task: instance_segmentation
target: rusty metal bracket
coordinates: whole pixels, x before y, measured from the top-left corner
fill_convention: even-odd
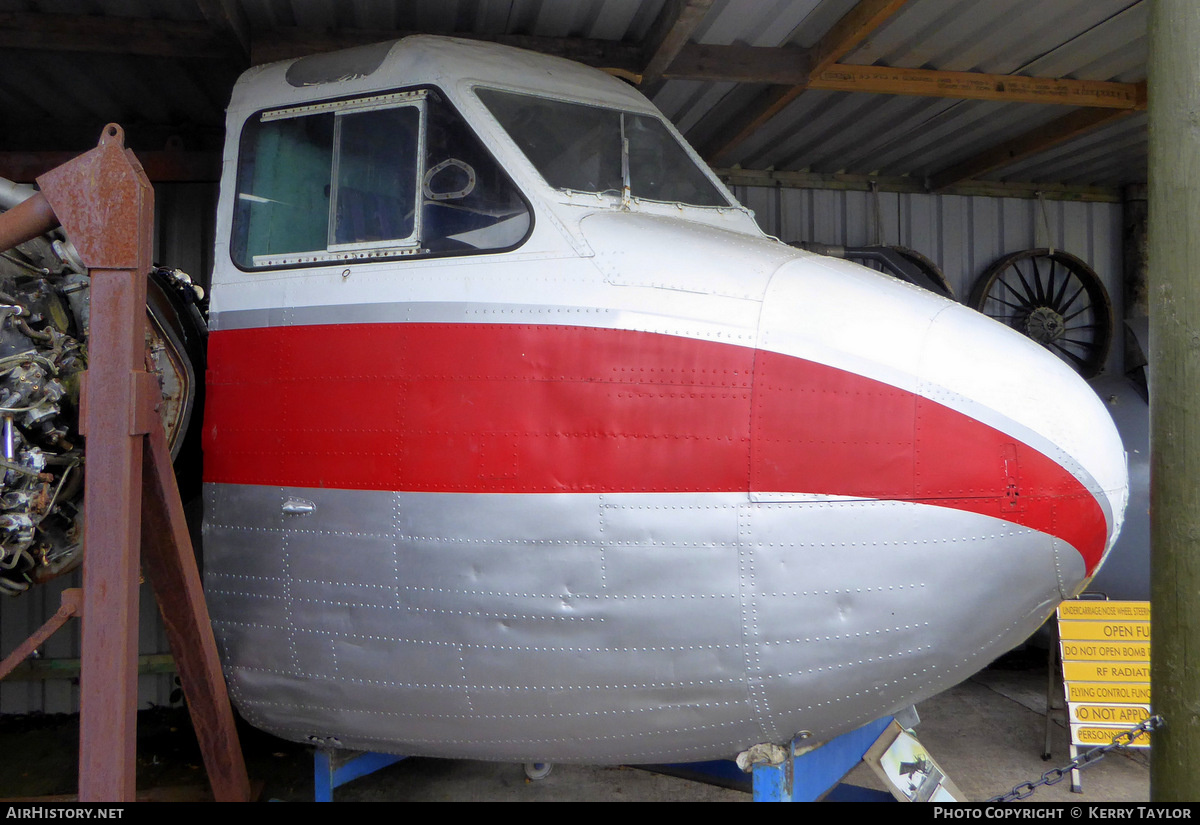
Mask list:
[[[149,435],[153,430],[155,423],[162,429],[161,419],[159,418],[158,409],[161,403],[161,390],[156,376],[146,371],[136,371],[131,374],[132,385],[130,391],[133,401],[128,433],[132,435]]]
[[[71,618],[82,614],[82,589],[70,588],[62,591],[60,606],[57,612],[0,663],[0,681],[7,676],[51,636]]]

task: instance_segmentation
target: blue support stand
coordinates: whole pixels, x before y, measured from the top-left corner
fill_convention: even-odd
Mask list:
[[[836,738],[798,756],[791,755],[780,765],[753,765],[753,801],[815,801],[824,797],[830,800],[845,801],[893,801],[890,793],[838,784],[860,761],[891,722],[891,717],[885,717]],[[802,745],[802,740],[794,740],[791,749],[793,755],[797,745]]]
[[[406,758],[398,755],[372,752],[356,753],[351,756],[343,756],[344,752],[327,749],[317,749],[314,759],[314,798],[316,802],[331,802],[335,788]]]
[[[836,738],[800,755],[794,755],[797,747],[804,747],[803,740],[793,740],[788,758],[779,765],[758,764],[753,766],[749,784],[733,762],[723,761],[667,766],[644,766],[649,769],[746,789],[752,791],[754,801],[816,801],[823,798],[829,801],[894,801],[890,793],[838,783],[857,766],[891,721],[892,717],[885,717]],[[317,749],[314,761],[315,802],[330,802],[335,788],[406,758],[398,755],[368,752],[345,756],[343,751]]]

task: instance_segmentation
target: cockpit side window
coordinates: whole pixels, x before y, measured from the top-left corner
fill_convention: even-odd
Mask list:
[[[265,123],[253,118],[243,133],[234,223],[240,243],[235,243],[235,261],[250,266],[264,258],[325,248],[328,228],[329,202],[329,177],[333,154],[334,118],[332,112]]]
[[[518,245],[528,234],[531,224],[530,210],[519,191],[480,140],[449,105],[432,99],[428,111],[428,136],[421,188],[425,246],[431,252],[464,252],[507,249]]]
[[[327,241],[329,250],[355,249],[361,245],[394,244],[398,247],[416,247],[418,240],[418,211],[415,207],[419,172],[414,160],[418,155],[420,140],[420,109],[414,105],[375,111],[353,112],[337,116],[332,178],[330,218]]]
[[[532,217],[526,200],[454,109],[433,90],[421,89],[258,112],[246,121],[241,137],[231,249],[234,262],[244,270],[372,259],[501,251],[519,245],[529,233]]]
[[[476,94],[550,186],[560,190],[590,193],[624,195],[637,199],[709,207],[727,207],[731,205],[658,116],[478,86]]]

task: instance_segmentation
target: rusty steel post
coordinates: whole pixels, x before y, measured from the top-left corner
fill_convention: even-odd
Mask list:
[[[80,705],[81,718],[79,798],[82,802],[127,802],[135,800],[139,547],[143,429],[136,409],[137,376],[144,373],[146,275],[152,262],[153,191],[135,159],[123,147],[123,131],[114,124],[107,125],[96,148],[38,178],[38,184],[91,272],[90,360],[84,383],[80,428],[86,438],[84,600]]]
[[[84,599],[82,658],[79,799],[84,802],[133,801],[135,796],[139,550],[151,576],[217,800],[248,801],[250,790],[164,436],[157,416],[158,386],[155,377],[145,371],[147,275],[152,261],[153,191],[137,159],[124,147],[121,127],[109,123],[95,149],[38,178],[42,193],[89,269],[91,278],[89,360],[81,394],[80,429],[86,437]]]
[[[154,193],[136,157],[123,147],[123,130],[109,123],[96,148],[38,178],[42,191],[0,215],[0,251],[63,225],[91,274],[90,358],[81,393],[80,430],[86,436],[85,527],[79,800],[86,802],[134,802],[135,792],[139,556],[151,576],[216,800],[249,801],[250,788],[169,455],[156,406],[159,401],[157,380],[144,370],[146,285],[151,259]]]

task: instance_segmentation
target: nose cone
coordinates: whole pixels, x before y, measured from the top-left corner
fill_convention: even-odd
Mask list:
[[[1067,541],[1083,561],[1083,572],[1061,582],[1065,597],[1074,596],[1094,573],[1116,541],[1122,524],[1129,492],[1128,475],[1123,445],[1108,410],[1088,384],[1062,361],[1027,338],[964,307],[951,304],[936,315],[927,335],[920,372],[924,395],[946,394],[947,403],[1024,445],[1022,453],[1036,452],[1050,461],[1031,461],[1032,475],[1026,475],[1022,464],[1017,482],[1031,493],[1052,499],[1051,520],[1041,527]]]
[[[834,416],[839,441],[871,442],[872,447],[814,462],[853,468],[836,481],[821,479],[822,492],[915,502],[987,516],[1034,533],[1053,548],[1061,596],[1075,596],[1098,567],[1119,533],[1129,489],[1123,447],[1107,410],[1089,386],[1066,365],[1034,342],[974,311],[930,293],[848,263],[824,258],[806,258],[781,267],[772,279],[760,321],[759,348],[825,364],[855,380],[842,386],[858,396],[863,414]]]

